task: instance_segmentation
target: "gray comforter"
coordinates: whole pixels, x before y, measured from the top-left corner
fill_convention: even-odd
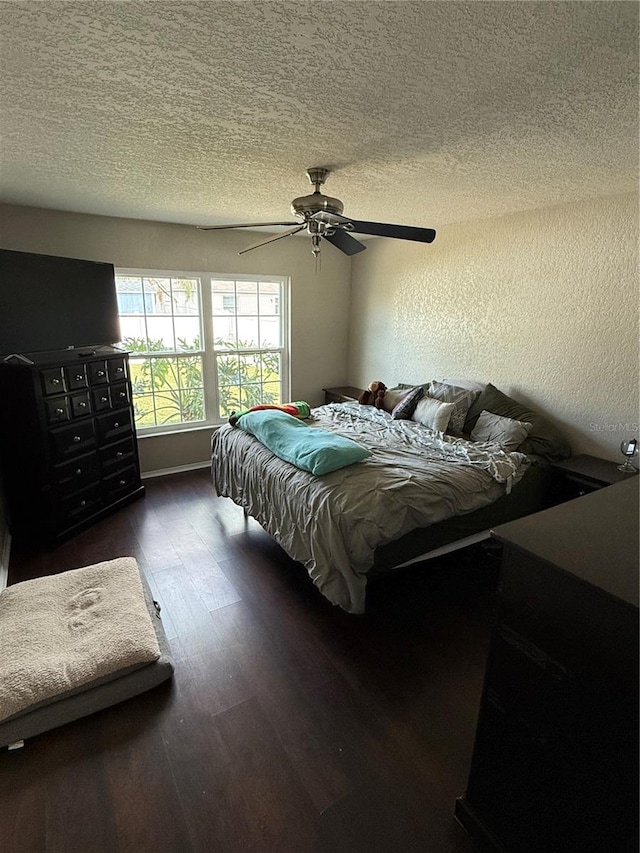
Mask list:
[[[317,478],[272,455],[257,439],[238,428],[224,426],[215,432],[212,442],[212,475],[218,495],[230,497],[261,524],[292,558],[303,563],[320,591],[332,602],[353,613],[364,613],[367,573],[373,564],[375,549],[415,529],[480,508],[498,499],[523,476],[530,461],[523,454],[505,452],[495,445],[480,444],[434,432],[412,421],[393,420],[386,412],[356,403],[327,405],[313,410],[307,423],[346,435],[373,450],[370,458]]]

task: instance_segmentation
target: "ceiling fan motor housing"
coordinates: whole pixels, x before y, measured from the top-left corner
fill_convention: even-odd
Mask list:
[[[296,198],[292,201],[291,210],[294,215],[301,216],[306,220],[314,214],[324,211],[340,215],[343,213],[344,208],[343,203],[339,199],[327,196],[320,192],[320,187],[325,181],[329,173],[328,169],[317,167],[312,167],[307,170],[307,175],[310,181],[315,187],[314,193]]]
[[[318,190],[311,194],[296,198],[292,201],[291,210],[294,215],[301,216],[307,219],[314,214],[323,211],[340,215],[343,213],[344,208],[343,204],[339,199],[327,196],[323,194]]]

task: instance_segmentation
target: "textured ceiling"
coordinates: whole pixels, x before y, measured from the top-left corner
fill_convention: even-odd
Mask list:
[[[634,2],[391,2],[324,0],[309,2],[0,2],[1,200],[10,203],[171,222],[206,224],[288,219],[291,198],[310,192],[304,169],[317,165],[334,169],[324,191],[343,200],[346,213],[356,218],[431,227],[634,189],[638,186],[638,4]]]

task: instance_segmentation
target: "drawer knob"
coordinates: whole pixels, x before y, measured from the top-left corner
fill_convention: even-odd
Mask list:
[[[83,401],[82,400],[79,404],[80,409],[81,408],[85,408],[87,405],[87,403]]]
[[[121,451],[117,451],[116,453],[116,457],[118,457],[118,458],[123,456],[123,452]]]
[[[75,378],[77,381],[81,381],[84,377],[83,374],[77,374],[76,373]]]
[[[97,372],[97,376],[101,377],[105,376],[105,372],[102,370],[98,370]]]
[[[60,383],[60,379],[56,378],[52,378],[50,382],[54,385],[59,385]]]
[[[56,414],[60,415],[64,414],[64,410],[65,409],[57,407],[55,411]]]
[[[81,440],[81,436],[77,435],[73,436],[73,442],[76,443],[80,442]]]
[[[121,424],[117,421],[113,423],[113,428],[118,428],[120,425]]]
[[[78,476],[82,474],[82,470],[81,468],[77,468],[75,472],[76,475]]]
[[[80,503],[80,507],[84,507],[86,504],[86,500],[82,500]]]
[[[116,373],[123,373],[124,370],[123,367],[117,367],[116,369]]]
[[[126,480],[122,479],[118,482],[120,483],[118,484],[122,486],[126,484]]]
[[[104,403],[108,402],[108,398],[106,396],[102,396],[100,399],[102,403]]]
[[[119,391],[119,397],[122,399],[124,399],[126,396],[125,392],[121,391],[120,393]]]

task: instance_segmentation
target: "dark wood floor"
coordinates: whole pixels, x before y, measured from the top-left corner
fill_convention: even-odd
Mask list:
[[[116,853],[122,851],[301,853],[470,853],[472,846],[453,818],[455,800],[465,789],[487,651],[497,565],[481,548],[473,548],[370,584],[366,616],[351,616],[332,606],[318,593],[301,566],[288,559],[268,535],[228,500],[215,497],[206,470],[147,481],[147,496],[48,553],[11,558],[9,583],[124,555],[136,556],[163,608],[163,620],[176,664],[175,679],[141,696],[28,741],[22,751],[0,751],[0,850],[4,853]]]

